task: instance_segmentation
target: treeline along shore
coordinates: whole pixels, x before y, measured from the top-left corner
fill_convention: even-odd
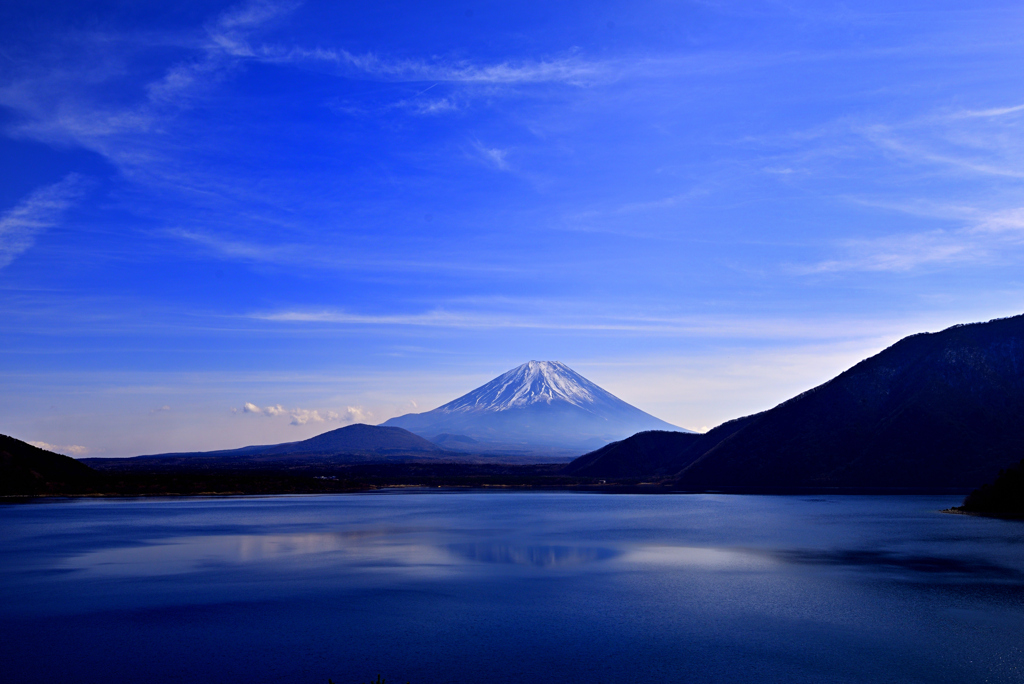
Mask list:
[[[394,462],[344,463],[346,455],[257,461],[246,465],[232,462],[222,463],[215,459],[168,459],[154,458],[92,459],[94,468],[72,458],[44,450],[8,436],[0,435],[0,496],[10,501],[41,497],[308,494],[356,492],[395,487],[449,487],[566,488],[608,485],[595,478],[562,476],[563,464],[472,463],[468,462],[410,462],[397,455]]]
[[[214,461],[190,463],[156,458],[92,459],[99,467],[93,468],[72,458],[47,451],[8,436],[0,435],[0,499],[10,503],[48,497],[216,496],[350,493],[409,487],[459,489],[518,489],[661,494],[686,493],[673,478],[642,479],[634,477],[600,478],[571,475],[595,457],[568,464],[535,464],[448,462],[409,462],[337,464],[326,458],[272,462],[246,468],[220,466]],[[1018,519],[1024,519],[1024,462],[1000,472],[996,480],[972,491],[954,512]],[[965,490],[954,488],[934,488],[820,487],[736,487],[709,491],[739,494],[935,494],[963,494]],[[644,440],[658,439],[660,435],[647,433]]]

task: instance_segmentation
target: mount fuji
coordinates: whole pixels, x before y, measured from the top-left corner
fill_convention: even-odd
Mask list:
[[[667,423],[623,401],[558,361],[531,361],[505,373],[484,385],[440,407],[424,413],[403,415],[386,421],[381,425],[400,427],[433,441],[447,449],[517,451],[546,450],[590,450],[645,430],[689,431]]]

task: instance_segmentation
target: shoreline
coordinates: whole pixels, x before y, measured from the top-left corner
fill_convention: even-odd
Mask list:
[[[945,509],[940,511],[942,513],[975,517],[979,517],[1012,521],[1024,522],[1024,514],[1005,514],[996,512],[982,511],[975,511],[963,510],[962,507],[954,507],[949,509]]]
[[[465,485],[387,484],[329,491],[291,491],[269,492],[247,491],[157,492],[123,493],[113,492],[18,494],[0,495],[0,505],[50,500],[89,499],[200,498],[318,496],[348,494],[370,494],[400,491],[430,493],[481,492],[569,492],[599,494],[692,495],[707,494],[733,496],[782,496],[787,497],[818,496],[961,496],[965,492],[911,490],[907,488],[846,488],[793,490],[751,490],[739,491],[670,489],[664,485],[627,485],[621,484],[560,486],[496,484]],[[963,510],[953,507],[937,511],[950,514],[1013,519],[1012,517]]]

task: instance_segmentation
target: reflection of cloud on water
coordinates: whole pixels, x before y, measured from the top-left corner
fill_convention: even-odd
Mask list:
[[[479,573],[485,565],[530,567],[546,569],[579,567],[614,559],[614,566],[662,567],[701,572],[752,572],[779,571],[785,566],[832,567],[850,570],[901,573],[906,577],[968,578],[1021,581],[1024,571],[982,560],[876,550],[840,549],[767,549],[657,545],[600,546],[495,542],[456,543],[428,529],[365,529],[348,531],[263,534],[230,534],[168,538],[131,546],[103,548],[63,559],[55,568],[105,576],[128,577],[163,576],[233,568],[273,568],[296,571],[329,569],[333,573],[371,577],[441,577],[456,573]]]
[[[679,546],[641,546],[633,549],[622,559],[627,562],[641,564],[666,565],[709,570],[746,570],[761,569],[775,564],[771,559],[739,549]]]
[[[137,546],[105,548],[65,559],[59,566],[63,569],[80,570],[96,574],[126,576],[147,576],[180,574],[223,566],[283,562],[299,565],[335,564],[352,567],[386,566],[397,567],[451,565],[451,557],[436,546],[425,543],[402,543],[382,532],[359,532],[355,533],[315,533],[248,535],[218,535],[172,538]]]
[[[422,576],[443,575],[480,564],[544,568],[567,568],[615,559],[617,565],[664,566],[701,571],[760,571],[778,569],[784,565],[818,566],[906,573],[919,576],[1020,580],[1024,575],[1020,570],[977,559],[856,549],[764,549],[659,545],[644,545],[623,547],[495,542],[447,543],[426,531],[406,529],[365,529],[356,531],[192,536],[159,540],[133,546],[103,548],[62,560],[56,567],[103,575],[126,576],[156,576],[180,574],[233,566],[283,565],[295,569],[331,566],[347,572],[366,570]]]
[[[259,535],[244,535],[237,537],[237,561],[242,562],[254,562],[292,555],[325,553],[344,549],[346,541],[338,535],[310,533],[306,534],[276,535],[265,536]]]
[[[638,546],[622,556],[621,560],[626,563],[675,566],[708,570],[777,570],[786,565],[820,566],[889,572],[902,572],[919,576],[1017,580],[1024,579],[1024,571],[978,559],[860,549],[774,549],[667,546]]]
[[[552,567],[577,565],[609,559],[618,555],[617,551],[605,548],[552,545],[512,545],[500,543],[474,543],[470,544],[455,544],[447,547],[450,552],[457,557],[468,560],[483,563],[506,564],[539,567]]]
[[[104,548],[67,559],[61,566],[103,574],[132,575],[162,575],[183,573],[217,565],[260,562],[284,557],[326,553],[343,549],[347,541],[339,535],[308,533],[280,535],[219,535],[173,538],[131,547]]]

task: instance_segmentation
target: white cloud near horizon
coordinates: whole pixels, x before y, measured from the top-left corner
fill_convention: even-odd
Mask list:
[[[18,256],[32,247],[38,234],[57,225],[64,213],[83,192],[84,179],[78,174],[72,173],[59,182],[37,189],[26,198],[0,216],[0,269],[6,267]]]
[[[312,423],[334,422],[347,423],[363,422],[372,419],[372,414],[357,406],[347,406],[343,412],[317,410],[300,408],[288,409],[279,404],[262,408],[250,402],[245,402],[241,410],[245,413],[261,415],[268,417],[289,417],[291,425],[300,426]]]
[[[85,446],[77,445],[56,445],[41,441],[28,441],[27,443],[38,448],[53,452],[69,456],[81,456],[89,454],[91,450]]]

